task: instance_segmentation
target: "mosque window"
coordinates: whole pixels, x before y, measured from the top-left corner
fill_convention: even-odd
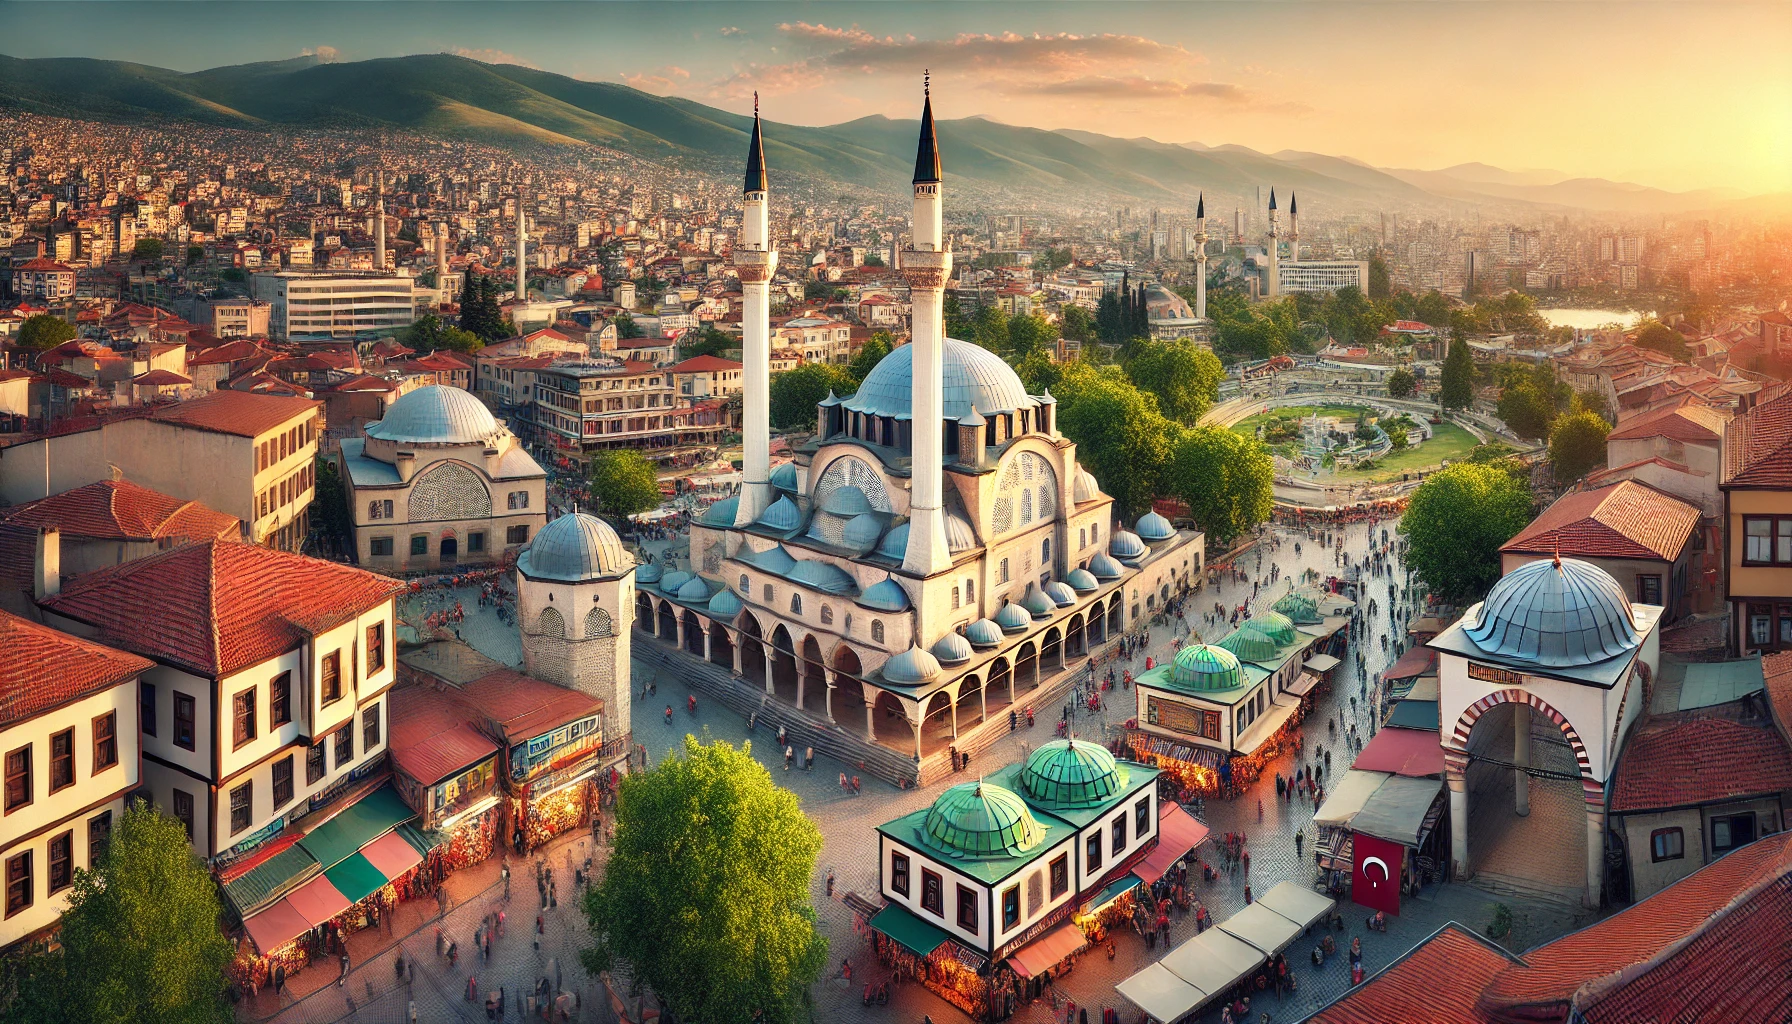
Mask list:
[[[961,591],[959,586],[953,586],[951,590],[951,608],[956,609],[960,607],[961,603]]]
[[[1049,536],[1042,541],[1041,555],[1042,565],[1049,564],[1052,558],[1051,543]]]
[[[1086,529],[1079,529],[1079,542],[1078,547],[1079,551],[1087,547],[1088,542]]]
[[[1008,458],[1000,473],[994,505],[992,531],[997,534],[1029,525],[1037,518],[1049,518],[1055,515],[1056,472],[1050,462],[1034,452],[1020,452]],[[1013,517],[1018,506],[1018,523]]]
[[[1040,518],[1045,519],[1051,518],[1055,512],[1054,492],[1049,485],[1041,484],[1038,488],[1038,509]]]
[[[999,562],[998,578],[998,582],[1005,583],[1010,581],[1009,563],[1008,559],[1004,558]]]
[[[964,582],[965,594],[965,603],[970,604],[975,602],[976,595],[974,579],[967,578]]]
[[[797,593],[792,595],[790,606],[790,610],[793,615],[799,615],[803,613],[801,594]]]
[[[873,620],[871,624],[871,635],[874,642],[882,643],[885,638],[884,623],[880,620]]]
[[[773,603],[775,599],[775,593],[773,584],[768,583],[763,585],[763,596],[765,603],[769,605]]]
[[[431,469],[418,478],[411,491],[410,504],[413,521],[426,521],[491,517],[493,510],[491,495],[472,470],[456,462],[444,462]]]
[[[1022,492],[1021,501],[1020,524],[1024,526],[1031,524],[1034,518],[1033,497],[1031,489]]]
[[[599,606],[590,610],[586,616],[584,626],[584,635],[588,638],[595,638],[608,637],[614,635],[613,623],[609,613]]]
[[[750,577],[743,573],[739,578],[739,589],[742,594],[750,596]]]
[[[825,625],[831,625],[834,620],[834,616],[833,607],[824,604],[820,609],[820,622]]]

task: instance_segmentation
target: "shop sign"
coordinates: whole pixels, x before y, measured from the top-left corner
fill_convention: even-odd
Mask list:
[[[1509,686],[1524,686],[1524,680],[1522,673],[1505,668],[1469,661],[1467,670],[1469,678]]]
[[[1071,900],[1051,911],[1015,938],[1001,945],[995,952],[992,959],[999,960],[1003,959],[1070,917],[1077,906],[1077,901]]]
[[[517,744],[510,749],[510,770],[513,781],[521,782],[527,779],[537,770],[554,761],[561,759],[579,747],[595,746],[601,739],[600,716],[594,715]]]

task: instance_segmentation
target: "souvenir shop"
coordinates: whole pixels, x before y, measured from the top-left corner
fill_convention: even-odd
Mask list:
[[[894,905],[879,912],[864,924],[879,962],[899,981],[915,981],[978,1021],[1004,1020],[1012,1010],[1012,1002],[1001,994],[1012,987],[1012,972],[1002,965],[992,972],[984,956],[953,941],[945,932],[923,922]]]
[[[513,839],[518,853],[531,852],[556,837],[590,825],[596,802],[594,793],[598,771],[594,752],[585,752],[565,768],[554,770],[526,785],[522,794],[509,798],[509,812],[513,825]]]

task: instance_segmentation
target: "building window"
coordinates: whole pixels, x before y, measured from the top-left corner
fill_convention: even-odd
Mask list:
[[[834,613],[832,607],[824,604],[820,609],[819,615],[821,624],[826,625],[832,625],[834,621]]]
[[[955,586],[951,588],[951,608],[956,609],[960,607],[961,603],[961,592],[960,587]]]
[[[1006,557],[999,561],[998,578],[998,583],[1006,583],[1010,581],[1009,561]]]
[[[239,749],[257,737],[256,709],[257,690],[252,687],[233,695],[233,719],[234,723],[233,742],[233,749]]]
[[[72,727],[50,736],[51,769],[49,791],[53,794],[60,790],[73,785],[75,781],[74,747],[74,731]]]
[[[393,554],[393,539],[389,537],[375,537],[370,539],[369,550],[370,556],[378,557],[389,556]]]
[[[1652,862],[1682,859],[1684,855],[1684,847],[1683,830],[1678,827],[1653,830],[1651,834],[1651,842]]]
[[[871,635],[874,642],[883,643],[885,636],[884,623],[880,620],[872,620],[871,627]]]
[[[194,810],[194,801],[191,793],[175,788],[172,792],[172,800],[173,816],[182,823],[189,841],[193,841],[195,833]]]
[[[800,594],[793,594],[790,603],[790,610],[792,615],[802,615],[802,600]]]
[[[967,886],[959,885],[956,888],[956,917],[959,927],[970,932],[976,932],[978,928],[978,893]]]
[[[1711,826],[1712,850],[1715,855],[1749,844],[1756,839],[1756,817],[1753,812],[1741,814],[1711,818]]]
[[[1103,854],[1102,837],[1099,832],[1087,836],[1085,852],[1086,856],[1085,873],[1092,873],[1100,869],[1103,862]]]
[[[1142,839],[1150,833],[1150,796],[1140,798],[1134,809],[1134,830],[1135,836]]]
[[[196,750],[196,702],[192,696],[176,691],[174,695],[174,742],[176,746],[191,751]]]
[[[1079,529],[1079,542],[1078,547],[1079,551],[1087,547],[1087,533],[1086,529]]]
[[[336,758],[336,768],[346,767],[354,758],[353,724],[349,722],[336,731],[334,739]]]
[[[1637,599],[1639,603],[1653,605],[1662,605],[1662,576],[1658,574],[1640,574],[1636,576],[1637,586]]]
[[[381,739],[381,709],[379,704],[375,703],[362,710],[363,749],[369,751],[380,745]]]
[[[1042,541],[1041,552],[1041,564],[1049,566],[1052,557],[1051,548],[1051,538],[1046,538]]]
[[[1002,925],[1004,929],[1010,929],[1016,926],[1020,920],[1020,891],[1019,886],[1013,886],[1004,891],[1002,898]]]
[[[245,782],[230,791],[230,832],[234,835],[248,828],[252,822],[252,782]]]
[[[32,860],[32,851],[25,851],[6,860],[6,916],[10,917],[30,907],[33,901]]]
[[[762,586],[762,593],[764,602],[769,606],[775,601],[775,592],[773,584],[767,583]]]
[[[5,812],[10,813],[33,802],[33,789],[31,771],[32,748],[28,745],[7,753],[5,763]]]
[[[1051,896],[1054,900],[1064,895],[1069,891],[1070,881],[1070,874],[1068,864],[1068,854],[1062,854],[1050,862],[1050,884]]]
[[[920,901],[922,908],[939,917],[943,917],[943,884],[940,874],[925,868],[921,868],[921,888]]]
[[[48,844],[48,893],[53,894],[72,885],[72,860],[73,832],[70,830],[52,838]]]
[[[377,499],[369,501],[368,508],[368,516],[369,520],[378,520],[384,518],[383,507],[383,502]]]
[[[1036,915],[1039,911],[1044,901],[1045,871],[1041,870],[1034,870],[1027,878],[1027,912],[1029,916]]]
[[[742,595],[750,598],[750,580],[749,576],[742,574],[739,578],[739,590]]]
[[[366,670],[369,675],[383,670],[385,664],[384,637],[384,623],[380,622],[366,627]]]
[[[88,820],[89,868],[97,868],[101,862],[108,847],[112,821],[112,812],[108,810]]]
[[[975,581],[972,579],[966,579],[964,583],[965,593],[965,603],[968,605],[975,603],[976,597]]]
[[[1743,564],[1750,565],[1792,564],[1792,516],[1743,516],[1745,549],[1743,555]]]
[[[892,853],[890,886],[892,892],[905,897],[909,895],[910,864],[907,856],[900,853]]]
[[[420,535],[413,535],[410,539],[410,554],[414,556],[420,556],[428,554],[428,545],[429,539],[427,535],[418,534]]]
[[[324,741],[320,740],[307,748],[306,754],[307,784],[314,785],[324,777],[327,772]]]
[[[472,553],[482,553],[486,551],[486,533],[483,531],[473,531],[468,534],[468,551]]]
[[[338,649],[324,656],[321,663],[321,683],[320,690],[323,704],[327,706],[342,697],[341,660],[341,653]]]
[[[294,787],[293,771],[294,773],[293,758],[290,754],[275,762],[272,767],[272,782],[273,810],[277,812],[282,807],[292,800]]]
[[[526,543],[529,536],[529,527],[525,525],[514,525],[506,528],[506,543],[512,545]]]
[[[270,727],[277,727],[288,723],[292,720],[291,707],[291,672],[283,672],[270,682]]]
[[[143,734],[152,737],[156,735],[157,719],[156,711],[157,707],[156,692],[154,684],[144,681],[139,682],[140,727]]]

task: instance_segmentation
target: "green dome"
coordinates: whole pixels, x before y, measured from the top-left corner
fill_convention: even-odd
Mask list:
[[[1237,657],[1230,651],[1222,647],[1196,644],[1186,647],[1176,655],[1171,672],[1171,681],[1177,685],[1203,691],[1224,691],[1245,685],[1244,673]]]
[[[1241,661],[1259,662],[1274,659],[1277,653],[1278,647],[1271,639],[1257,630],[1241,628],[1232,632],[1217,642],[1216,646],[1220,647],[1232,653]]]
[[[1113,755],[1099,744],[1068,739],[1048,742],[1033,752],[1027,759],[1021,774],[1021,783],[1028,795],[1041,805],[1054,809],[1098,806],[1115,796],[1126,785],[1127,773],[1119,768]]]
[[[1251,618],[1240,624],[1241,629],[1252,629],[1265,635],[1279,646],[1286,646],[1297,642],[1298,636],[1294,623],[1289,617],[1277,611],[1268,609],[1261,609],[1254,612]]]
[[[1015,793],[985,782],[970,782],[947,789],[931,806],[925,818],[921,839],[928,846],[954,858],[987,858],[1017,855],[1035,847],[1043,840],[1046,830],[1032,815],[1024,801]]]
[[[1316,624],[1323,620],[1317,609],[1317,602],[1310,596],[1294,590],[1275,601],[1272,607],[1273,611],[1280,613],[1296,623]]]

